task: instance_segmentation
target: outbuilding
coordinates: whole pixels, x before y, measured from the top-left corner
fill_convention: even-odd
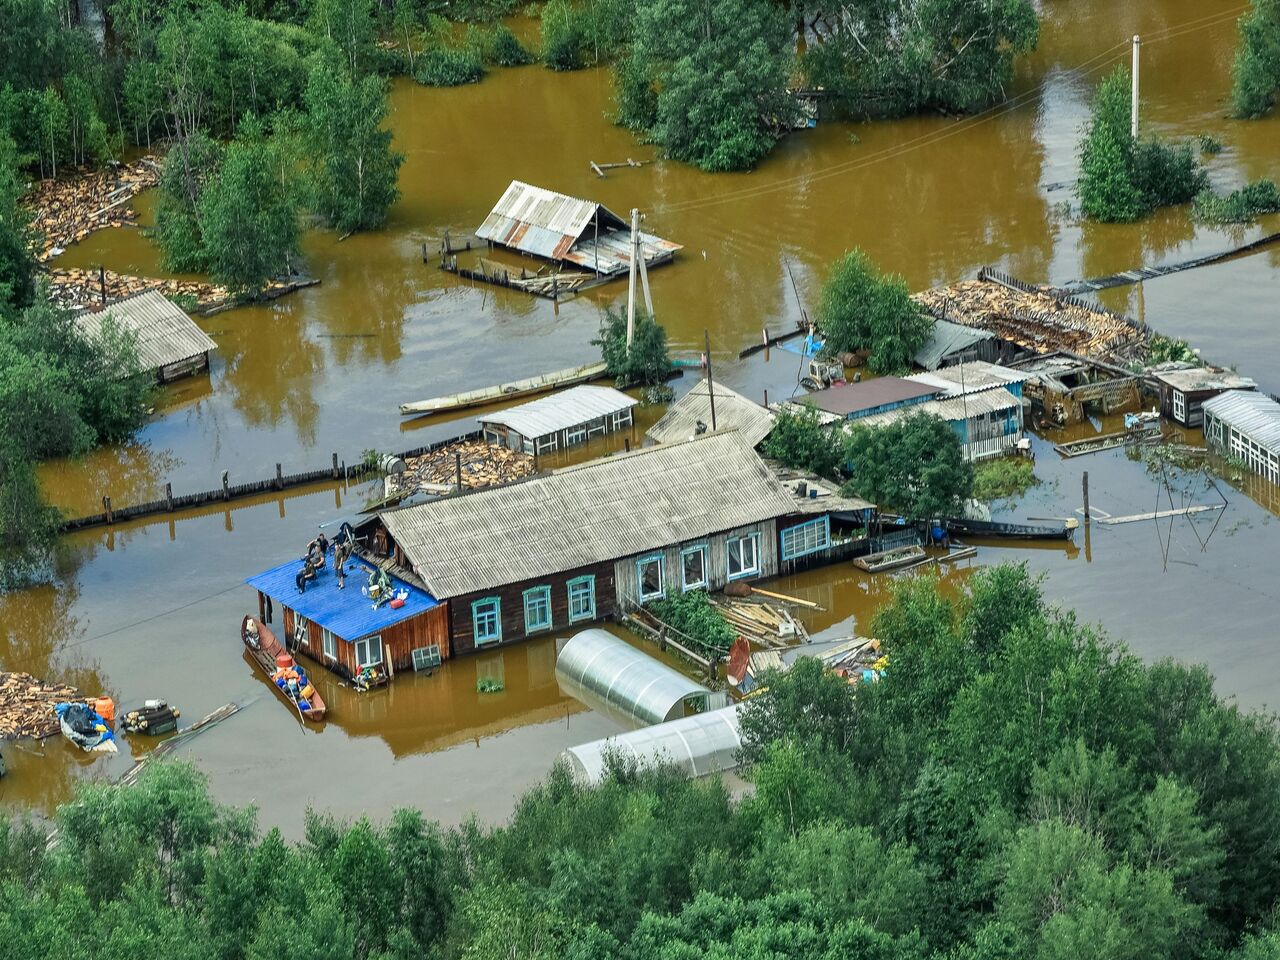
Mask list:
[[[1218,395],[1203,403],[1205,441],[1210,449],[1222,456],[1238,460],[1248,469],[1275,484],[1280,484],[1280,403],[1268,396],[1253,391],[1233,390]]]
[[[1186,363],[1155,368],[1151,373],[1159,394],[1161,415],[1185,427],[1200,427],[1204,421],[1202,406],[1206,400],[1228,391],[1254,391],[1257,385],[1255,381],[1231,371],[1205,366],[1193,366]]]
[[[633,426],[632,408],[638,404],[637,400],[613,388],[580,384],[575,387],[479,418],[486,442],[533,454],[545,454],[586,442],[594,437],[629,429]]]
[[[116,329],[133,337],[142,370],[154,375],[159,383],[165,383],[209,369],[209,353],[216,348],[216,343],[178,306],[158,291],[150,290],[119,300],[102,310],[82,312],[75,319],[82,331],[94,338],[101,337],[112,322]]]

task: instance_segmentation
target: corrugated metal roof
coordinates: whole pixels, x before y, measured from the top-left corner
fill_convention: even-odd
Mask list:
[[[549,259],[562,259],[599,212],[599,226],[614,228],[630,227],[622,219],[598,203],[571,197],[514,179],[476,232],[478,237]]]
[[[587,385],[581,385],[476,419],[482,424],[497,424],[505,426],[527,438],[538,438],[587,423],[593,420],[627,410],[638,404],[637,400],[613,388]]]
[[[1231,390],[1204,401],[1203,412],[1223,422],[1268,450],[1280,452],[1280,404],[1268,396],[1253,391]]]
[[[997,387],[1024,382],[1030,378],[1029,374],[1000,365],[978,360],[939,368],[931,372],[912,375],[906,378],[918,382],[942,387],[948,396],[959,396],[962,392],[972,394]]]
[[[891,403],[901,402],[940,393],[943,388],[898,377],[886,376],[862,382],[841,384],[810,393],[807,397],[798,398],[800,402],[807,402],[821,410],[847,417],[862,411]]]
[[[861,425],[874,427],[887,425],[906,417],[921,414],[937,416],[948,421],[958,421],[977,416],[1018,408],[1022,401],[1003,387],[969,395],[932,400],[850,421],[849,427]]]
[[[941,365],[947,356],[962,351],[979,342],[995,338],[995,334],[988,330],[966,326],[937,318],[932,336],[928,342],[915,353],[913,360],[918,366],[932,370]]]
[[[1183,367],[1176,369],[1154,370],[1151,375],[1156,379],[1178,390],[1185,392],[1194,392],[1206,390],[1254,390],[1258,384],[1251,378],[1239,375],[1229,370],[1217,370],[1212,367]]]
[[[746,444],[754,447],[764,440],[772,430],[776,415],[769,409],[718,383],[713,383],[717,430],[734,429]],[[698,422],[706,424],[709,430],[712,419],[710,412],[711,395],[705,379],[700,381],[686,394],[670,407],[663,417],[646,432],[646,438],[657,443],[683,442],[695,436]]]
[[[180,308],[161,293],[153,290],[144,292],[119,301],[100,312],[83,312],[76,317],[76,322],[84,332],[91,336],[99,336],[105,317],[112,316],[119,328],[134,333],[141,367],[145,371],[153,371],[200,355],[216,348],[216,343]]]
[[[439,598],[453,597],[609,561],[796,512],[794,500],[751,449],[734,432],[720,432],[688,443],[657,446],[566,468],[531,480],[381,513],[382,520],[432,594]]]
[[[432,596],[396,577],[389,577],[394,591],[408,591],[405,605],[395,610],[385,603],[375,610],[370,600],[361,594],[361,588],[367,579],[366,562],[356,559],[349,560],[346,566],[346,587],[339,591],[332,567],[332,553],[324,572],[308,584],[305,593],[298,593],[295,581],[302,564],[302,559],[295,559],[246,579],[246,583],[270,597],[278,604],[289,607],[346,641],[353,641],[378,632],[431,609],[438,605]]]
[[[630,268],[630,229],[623,231],[613,230],[601,233],[597,240],[593,232],[580,238],[564,256],[565,260],[603,274],[619,273]],[[646,263],[652,264],[656,259],[669,256],[683,247],[679,244],[641,231],[640,236]]]

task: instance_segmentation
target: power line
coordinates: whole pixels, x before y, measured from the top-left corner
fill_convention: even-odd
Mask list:
[[[167,610],[120,626],[99,634],[62,645],[62,648],[78,647],[171,615],[185,609],[204,602],[227,594],[244,586],[243,582],[238,581],[231,586],[214,593],[203,596]]]

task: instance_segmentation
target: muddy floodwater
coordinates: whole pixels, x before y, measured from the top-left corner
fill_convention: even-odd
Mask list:
[[[554,307],[546,301],[461,281],[423,260],[423,245],[471,233],[512,178],[600,201],[621,213],[640,206],[648,230],[685,245],[675,263],[652,272],[654,304],[678,354],[695,355],[709,332],[718,378],[752,396],[779,398],[795,390],[798,356],[780,350],[739,363],[738,350],[801,318],[798,296],[812,311],[827,264],[855,244],[916,288],[962,279],[989,263],[1027,280],[1062,282],[1213,253],[1280,228],[1280,216],[1243,229],[1196,228],[1180,208],[1135,225],[1078,225],[1067,211],[1077,173],[1076,144],[1093,86],[1143,35],[1143,129],[1169,136],[1213,135],[1225,146],[1208,164],[1216,188],[1280,174],[1280,116],[1244,123],[1225,116],[1238,3],[1174,0],[1137,4],[1085,0],[1044,7],[1039,51],[1021,63],[1009,104],[969,119],[931,117],[876,124],[824,124],[789,138],[752,174],[712,176],[666,161],[596,177],[588,165],[654,154],[608,121],[612,85],[607,71],[556,74],[536,66],[493,72],[479,84],[443,91],[396,81],[390,118],[405,165],[387,229],[346,239],[315,230],[304,239],[305,269],[322,284],[269,305],[233,310],[199,321],[218,343],[210,374],[167,389],[158,414],[134,442],[42,468],[48,495],[74,515],[153,498],[171,481],[175,494],[217,487],[224,469],[233,483],[325,466],[333,452],[353,463],[367,450],[404,451],[474,427],[474,415],[404,422],[397,404],[590,361],[602,309],[625,295],[621,282]],[[616,724],[561,693],[554,679],[555,638],[450,663],[433,676],[398,677],[392,689],[360,697],[323,676],[331,719],[319,730],[302,728],[243,657],[236,625],[254,601],[243,577],[298,555],[318,526],[366,503],[373,488],[322,485],[271,498],[69,537],[56,584],[0,597],[0,665],[111,693],[124,706],[163,696],[191,720],[234,700],[243,710],[176,751],[199,762],[223,801],[258,804],[262,821],[297,834],[305,806],[376,816],[410,803],[445,821],[500,818],[565,747],[617,731]],[[1052,548],[979,547],[978,556],[945,575],[957,586],[979,565],[1018,558],[1044,574],[1047,595],[1130,642],[1140,655],[1208,662],[1222,689],[1250,708],[1275,702],[1280,663],[1275,647],[1277,504],[1272,490],[1240,492],[1220,481],[1228,507],[1174,522],[1097,525]],[[1106,292],[1102,299],[1280,391],[1280,247],[1250,257]],[[1182,502],[1221,502],[1200,478],[1164,485],[1142,462],[1119,450],[1065,461],[1037,439],[1039,486],[997,515],[1063,517],[1079,508],[1082,471],[1090,471],[1092,505],[1115,516],[1152,511],[1161,495]],[[81,776],[116,777],[151,745],[131,739],[115,759],[88,759],[61,741],[2,746],[12,774],[0,782],[0,808],[49,811]],[[782,580],[776,589],[815,599],[824,609],[806,615],[811,629],[866,630],[892,579],[868,577],[846,565]],[[160,275],[157,253],[140,230],[105,230],[64,254],[60,263]],[[503,693],[476,693],[481,676],[502,677]]]

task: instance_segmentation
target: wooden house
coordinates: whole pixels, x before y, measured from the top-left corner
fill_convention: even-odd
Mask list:
[[[1230,390],[1251,391],[1256,390],[1256,382],[1250,378],[1238,375],[1232,371],[1203,366],[1179,364],[1158,366],[1149,374],[1155,382],[1159,397],[1160,415],[1186,427],[1200,427],[1203,422],[1203,405],[1206,400]]]
[[[583,443],[594,437],[631,428],[633,424],[632,408],[639,402],[625,393],[608,387],[581,385],[478,418],[487,442],[532,454],[545,454]]]
[[[165,383],[209,369],[209,353],[216,348],[216,343],[179,307],[158,291],[150,290],[122,299],[102,310],[81,313],[76,318],[77,325],[90,337],[99,337],[104,333],[109,321],[120,331],[134,337],[141,368],[153,374],[159,383]]]

